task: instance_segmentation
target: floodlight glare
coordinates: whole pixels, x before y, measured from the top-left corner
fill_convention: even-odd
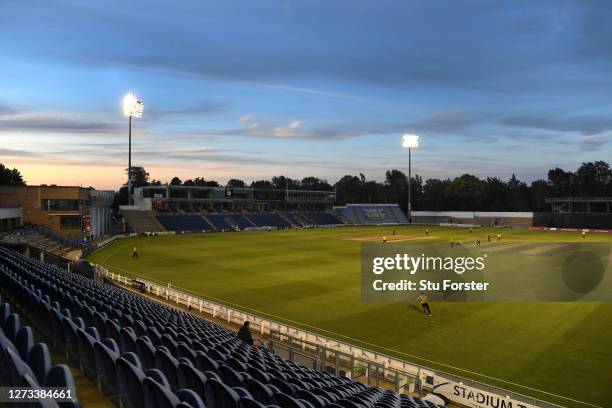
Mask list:
[[[404,136],[403,134],[402,145],[405,148],[418,148],[419,144],[419,136],[417,135],[409,134],[405,134]]]
[[[144,106],[143,102],[139,101],[134,94],[130,93],[125,95],[123,99],[123,110],[125,115],[134,117],[138,118],[142,117]]]
[[[402,140],[402,147],[408,149],[408,160],[409,164],[408,169],[408,184],[407,188],[408,192],[407,211],[406,211],[409,224],[412,223],[411,212],[411,187],[412,183],[411,168],[411,148],[419,148],[419,136],[412,134],[404,134]]]
[[[144,106],[143,102],[139,101],[133,93],[127,93],[123,99],[123,113],[129,118],[128,133],[129,137],[128,164],[128,205],[132,205],[132,189],[131,187],[132,181],[131,147],[132,143],[132,117],[137,118],[141,118],[143,114]]]

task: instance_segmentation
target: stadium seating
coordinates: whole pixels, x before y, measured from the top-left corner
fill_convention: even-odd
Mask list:
[[[27,312],[39,329],[64,346],[66,354],[76,359],[83,370],[95,369],[96,380],[108,397],[126,407],[160,406],[165,407],[259,407],[273,404],[281,407],[318,408],[338,406],[372,408],[385,407],[436,408],[433,403],[394,393],[306,368],[280,358],[264,350],[246,345],[238,340],[234,332],[183,311],[163,305],[118,287],[96,282],[80,275],[67,272],[0,247],[0,287]],[[46,364],[32,361],[32,368],[21,361],[13,371],[33,382],[44,374]],[[15,337],[21,328],[18,319],[4,304],[0,309],[1,328]],[[46,384],[70,383],[63,369],[55,367],[47,372]],[[19,361],[18,347],[5,347],[4,336],[0,336],[4,350],[9,350],[11,361]],[[32,359],[44,358],[45,352],[39,348],[32,355]],[[20,338],[26,348],[30,344],[27,334],[22,334]],[[93,360],[90,346],[93,342]]]
[[[338,212],[341,216],[348,220],[351,224],[360,224],[359,220],[357,220],[357,219],[354,212],[349,208],[345,206],[346,207],[337,207],[333,209]]]
[[[221,231],[225,231],[234,230],[234,228],[226,221],[225,216],[224,214],[216,213],[207,213],[206,216],[210,222],[211,222],[216,226],[217,230]]]
[[[308,225],[312,223],[306,220],[296,211],[288,211],[283,213],[285,217],[291,221],[295,226],[299,227],[303,227]]]
[[[66,365],[57,365],[53,366],[48,346],[44,343],[34,344],[34,336],[31,326],[21,326],[20,314],[11,313],[11,307],[7,302],[0,306],[0,385],[14,387],[27,387],[37,389],[41,387],[53,387],[70,389],[72,399],[60,402],[62,407],[77,407],[81,406],[76,398],[77,392],[75,384],[69,369]],[[58,404],[51,400],[40,399],[34,406],[49,407],[58,407]]]
[[[351,223],[357,225],[401,224],[407,224],[408,220],[397,204],[347,204],[346,206],[334,207],[334,210]]]
[[[211,231],[212,227],[203,219],[201,215],[189,214],[191,215],[157,215],[158,221],[163,225],[166,230],[173,231],[188,231],[192,232],[199,231]]]
[[[343,225],[342,221],[332,214],[325,212],[322,211],[318,212],[306,212],[302,214],[310,220],[311,220],[317,225]]]
[[[251,228],[255,227],[243,214],[237,213],[233,213],[235,214],[228,214],[226,215],[226,219],[240,229]]]
[[[290,225],[282,218],[278,214],[274,213],[249,213],[248,215],[249,219],[259,226],[263,227],[270,226],[268,227],[288,228]]]
[[[155,216],[154,212],[150,211],[126,210],[122,210],[121,213],[124,219],[128,225],[131,231],[138,233],[155,232],[162,231],[165,229]]]

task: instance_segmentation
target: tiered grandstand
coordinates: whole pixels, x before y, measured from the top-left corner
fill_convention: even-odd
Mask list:
[[[359,225],[373,225],[396,224],[408,224],[408,220],[397,204],[347,204],[346,206],[338,207],[334,207],[335,210],[352,224]]]
[[[70,362],[102,390],[107,399],[122,407],[198,407],[256,408],[273,405],[283,408],[322,408],[326,407],[375,408],[436,408],[432,402],[408,396],[306,368],[285,360],[263,349],[245,345],[232,331],[201,319],[190,313],[166,306],[121,288],[93,281],[86,277],[35,261],[16,252],[0,247],[0,279],[3,295],[10,295],[11,305],[1,305],[0,316],[2,349],[1,355],[7,385],[37,387],[43,386],[67,387],[73,391],[72,400],[65,406],[79,406],[78,393],[68,367],[64,365],[52,367],[48,350],[49,346],[67,356]],[[18,315],[10,313],[12,307],[30,316],[35,329],[51,340],[49,344],[34,344],[31,329],[21,327]]]
[[[129,231],[138,233],[164,231],[193,232],[230,231],[263,228],[282,229],[287,228],[347,225],[390,225],[407,224],[408,221],[397,204],[349,204],[343,207],[332,207],[335,200],[335,192],[320,191],[238,188],[230,189],[215,187],[174,186],[148,186],[134,189],[134,206],[122,206],[121,211]]]

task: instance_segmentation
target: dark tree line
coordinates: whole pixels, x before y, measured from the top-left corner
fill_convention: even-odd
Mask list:
[[[609,164],[603,161],[585,162],[574,172],[556,168],[549,170],[546,179],[539,179],[528,184],[513,175],[508,181],[493,177],[483,179],[467,173],[454,178],[440,179],[432,178],[425,180],[419,175],[413,176],[411,180],[413,210],[524,211],[546,211],[550,209],[545,203],[545,197],[581,197],[612,196],[612,170]],[[249,184],[239,179],[230,179],[225,186],[237,188],[241,187],[335,191],[338,205],[349,203],[399,203],[404,211],[407,206],[407,175],[400,170],[392,169],[387,171],[383,182],[368,180],[364,174],[344,176],[332,185],[327,180],[314,177],[306,177],[300,180],[282,176],[275,176],[268,180],[255,180]],[[165,185],[157,180],[149,180],[149,174],[140,166],[134,169],[133,187],[152,185]],[[174,177],[168,184],[173,185],[202,186],[222,186],[217,182],[199,177],[192,180],[181,181],[178,177]],[[119,202],[127,202],[127,191],[124,185],[121,197]]]
[[[539,179],[528,184],[513,176],[506,181],[493,177],[483,179],[467,173],[454,178],[425,180],[416,174],[411,180],[413,210],[542,211],[550,210],[545,203],[545,197],[612,197],[612,170],[607,162],[603,161],[585,162],[575,171],[566,171],[558,167],[548,171],[546,179]],[[230,179],[225,186],[237,188],[241,187],[332,191],[336,192],[337,204],[356,203],[399,203],[404,211],[407,206],[407,176],[398,169],[386,170],[384,182],[368,180],[364,174],[354,175],[346,175],[332,185],[327,180],[314,177],[306,177],[300,180],[282,176],[275,176],[268,180],[256,180],[249,184],[239,179]],[[220,183],[200,177],[183,181],[175,176],[168,184],[151,178],[148,172],[142,167],[133,167],[132,187],[174,185],[220,187]],[[0,163],[0,185],[26,185],[18,169],[9,169]],[[127,182],[116,195],[115,206],[127,203]]]
[[[16,168],[10,169],[6,167],[0,162],[0,185],[25,185],[25,181],[23,179],[21,173]]]

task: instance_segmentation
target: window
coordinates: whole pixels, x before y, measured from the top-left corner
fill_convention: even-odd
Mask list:
[[[78,216],[61,216],[60,219],[60,229],[63,230],[80,230],[81,228],[81,218]]]
[[[41,209],[44,211],[78,211],[79,209],[80,200],[76,199],[43,199],[41,202]]]

